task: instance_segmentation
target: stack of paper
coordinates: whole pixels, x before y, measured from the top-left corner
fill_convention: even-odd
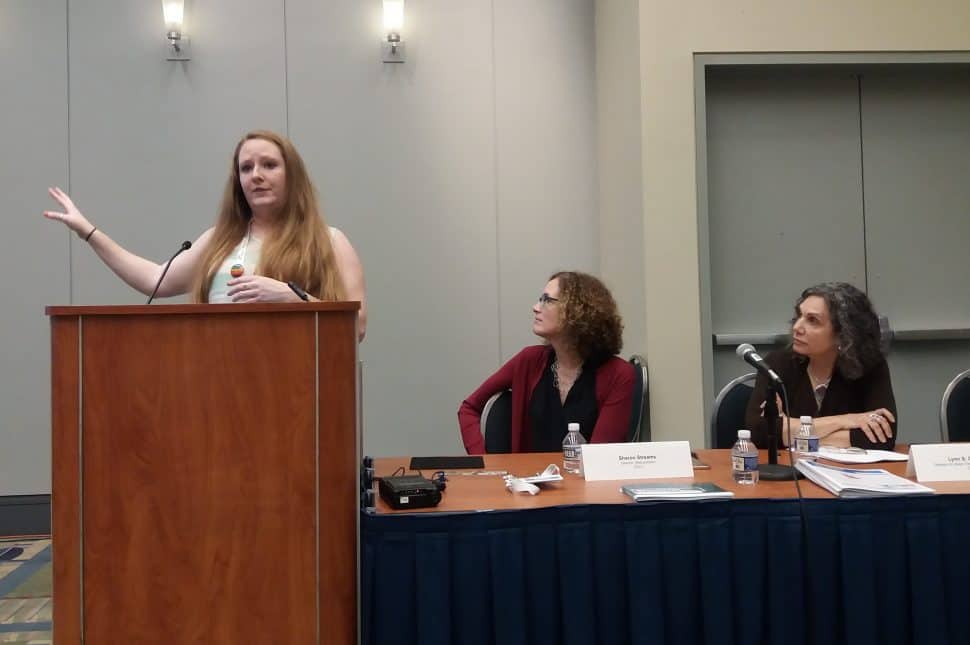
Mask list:
[[[907,495],[934,494],[934,490],[880,469],[858,469],[840,468],[806,460],[798,460],[795,467],[810,480],[840,497],[861,497]]]
[[[735,493],[723,489],[715,484],[707,482],[679,484],[654,482],[625,485],[620,491],[637,501],[676,500],[689,500],[727,498],[733,497]]]
[[[821,446],[817,453],[809,453],[825,459],[845,463],[874,463],[882,461],[907,461],[908,455],[893,451],[879,450],[874,449],[868,450],[857,448],[838,448],[827,446]]]

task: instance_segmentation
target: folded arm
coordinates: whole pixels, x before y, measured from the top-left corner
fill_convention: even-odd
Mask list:
[[[495,373],[487,379],[470,395],[462,402],[458,411],[459,424],[463,442],[468,454],[485,454],[485,444],[481,429],[481,418],[484,407],[491,396],[512,387],[513,364],[516,359],[514,358],[507,362]]]
[[[611,385],[606,398],[599,410],[597,420],[591,436],[591,443],[617,443],[626,442],[630,427],[633,399],[634,373],[631,365],[624,362],[623,367],[628,369],[623,369]]]

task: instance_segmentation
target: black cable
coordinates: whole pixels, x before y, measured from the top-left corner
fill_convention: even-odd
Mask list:
[[[786,386],[781,382],[782,395],[784,399],[784,414],[787,421],[785,430],[787,434],[790,466],[794,472],[794,479],[799,506],[801,511],[803,498],[799,482],[798,472],[795,466],[794,452],[791,431],[791,416]],[[804,514],[802,510],[801,517],[804,525]]]
[[[809,535],[807,519],[805,512],[805,502],[801,490],[798,476],[799,472],[795,467],[794,457],[797,451],[790,450],[793,446],[791,432],[791,415],[786,387],[782,382],[782,394],[784,398],[784,410],[787,421],[786,431],[788,440],[790,465],[793,471],[800,518],[800,531],[802,539],[801,552],[801,563],[804,576],[802,583],[803,596],[801,600],[805,609],[800,613],[803,617],[809,617],[813,615],[811,607],[808,607],[810,600],[809,585],[807,584],[810,571],[808,554],[809,542]],[[804,628],[811,631],[811,622],[806,618]]]

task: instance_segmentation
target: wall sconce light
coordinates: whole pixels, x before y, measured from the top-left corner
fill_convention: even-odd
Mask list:
[[[401,37],[404,14],[404,0],[383,0],[384,39],[382,43],[383,63],[404,63],[404,43]]]
[[[190,61],[188,38],[183,34],[184,14],[184,0],[162,0],[163,15],[166,27],[166,43],[167,61]]]

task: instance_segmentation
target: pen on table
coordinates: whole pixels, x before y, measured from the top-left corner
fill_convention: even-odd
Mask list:
[[[461,476],[480,475],[486,476],[495,475],[507,475],[509,471],[501,470],[489,470],[477,471],[455,470],[448,471],[444,471],[446,475],[463,475]]]

